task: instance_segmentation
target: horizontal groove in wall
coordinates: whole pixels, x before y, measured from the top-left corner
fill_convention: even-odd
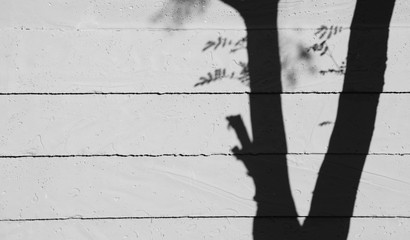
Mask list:
[[[127,28],[117,28],[113,27],[101,28],[79,28],[71,27],[53,28],[37,27],[21,26],[16,27],[11,27],[1,28],[0,31],[5,30],[33,31],[165,31],[169,32],[176,31],[243,31],[248,30],[255,31],[278,30],[317,30],[317,27],[272,27],[248,28],[250,29],[242,28],[153,28],[145,27],[137,28],[139,27]],[[387,26],[377,26],[373,27],[367,26],[357,28],[352,28],[357,30],[366,29],[366,30],[373,29],[385,29]],[[410,29],[410,26],[389,26],[388,29]],[[347,30],[352,29],[350,26],[342,26],[342,30]]]
[[[39,218],[5,219],[0,219],[0,222],[22,222],[45,221],[59,221],[80,220],[84,221],[103,220],[142,220],[149,219],[147,220],[162,219],[224,219],[229,218],[236,219],[240,218],[245,219],[278,219],[301,218],[328,219],[352,218],[359,219],[405,219],[410,218],[410,216],[169,216],[157,217],[153,216],[149,217],[137,217],[129,216],[107,217],[79,217],[75,216],[73,217],[47,218]]]
[[[13,158],[76,158],[82,158],[105,157],[109,158],[112,157],[134,158],[145,157],[143,158],[149,157],[153,158],[166,157],[201,157],[224,156],[266,156],[289,155],[334,155],[347,156],[352,155],[356,156],[359,155],[382,156],[409,156],[410,153],[244,153],[240,154],[226,153],[218,153],[200,154],[178,153],[149,154],[119,154],[71,154],[63,155],[65,154],[51,155],[0,155],[0,159]]]
[[[312,94],[410,94],[410,91],[386,91],[382,92],[362,91],[351,91],[347,92],[347,91],[342,92],[338,91],[310,91],[274,92],[256,92],[243,91],[239,92],[0,92],[0,96],[37,95],[49,95],[53,96],[64,95],[258,95],[281,94],[285,95]]]

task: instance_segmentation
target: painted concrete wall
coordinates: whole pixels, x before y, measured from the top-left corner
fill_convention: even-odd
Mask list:
[[[104,0],[90,1],[0,0],[0,21],[0,166],[0,239],[252,239],[252,221],[257,207],[253,199],[255,188],[243,164],[232,155],[230,149],[240,144],[234,131],[228,127],[226,116],[241,114],[246,125],[250,129],[248,86],[246,79],[241,81],[241,63],[247,63],[247,51],[237,43],[247,35],[243,21],[233,9],[218,1],[195,1],[191,8],[179,9],[166,1],[141,0],[137,1]],[[332,132],[344,76],[339,71],[343,70],[355,1],[283,1],[279,5],[279,36],[283,86],[285,93],[281,94],[288,148],[288,164],[292,191],[299,217],[308,215],[313,188]],[[384,91],[380,98],[374,134],[358,191],[348,239],[407,239],[410,235],[410,124],[410,78],[410,1],[397,0],[391,23]],[[328,52],[312,49],[323,40],[317,30],[323,26],[339,29],[326,41]],[[309,58],[300,57],[300,49],[310,49]],[[227,77],[216,79],[217,71],[225,71]],[[197,84],[210,78],[215,80],[210,83]]]

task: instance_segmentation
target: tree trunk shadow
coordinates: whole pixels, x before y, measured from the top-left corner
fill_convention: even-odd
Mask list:
[[[280,94],[282,90],[277,27],[277,1],[261,0],[251,2],[247,1],[223,0],[228,4],[237,9],[244,19],[247,29],[250,84],[250,110],[253,140],[249,138],[240,116],[227,117],[229,122],[235,130],[243,148],[233,150],[246,167],[255,184],[256,192],[254,198],[258,207],[253,227],[254,240],[271,239],[331,239],[342,240],[347,239],[351,217],[353,213],[357,189],[373,133],[379,97],[383,89],[387,55],[388,30],[395,1],[380,1],[358,0],[352,21],[343,91],[340,95],[337,116],[329,147],[317,179],[309,215],[302,226],[298,222],[296,209],[291,193],[286,158],[287,149]]]

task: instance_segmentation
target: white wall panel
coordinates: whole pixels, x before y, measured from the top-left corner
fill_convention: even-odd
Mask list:
[[[180,154],[199,154],[230,153],[230,149],[239,144],[236,135],[232,129],[228,129],[227,116],[241,114],[250,133],[248,94],[240,95],[126,95],[40,96],[0,96],[0,106],[4,112],[0,123],[0,154],[6,155],[101,154],[161,154],[165,153]],[[308,153],[325,153],[336,115],[339,94],[293,94],[282,96],[285,126],[289,147],[287,152]],[[374,134],[370,148],[370,153],[409,153],[410,144],[407,140],[410,136],[410,130],[406,120],[410,118],[410,108],[408,104],[410,95],[406,94],[382,94],[380,101]]]
[[[213,156],[211,157],[147,157],[109,158],[105,157],[83,158],[38,158],[4,159],[0,161],[2,181],[0,185],[0,213],[3,219],[33,219],[79,217],[89,218],[126,216],[133,217],[211,216],[253,216],[257,210],[253,198],[255,189],[252,179],[247,176],[246,169],[235,157],[225,156]],[[410,167],[410,156],[368,156],[361,180],[354,211],[354,216],[406,216],[410,214],[410,204],[408,200],[410,193],[410,178],[408,174]],[[323,156],[317,155],[294,156],[288,155],[288,164],[292,191],[300,217],[308,215],[313,189]],[[273,162],[276,157],[270,156]],[[346,155],[346,162],[350,159]]]
[[[177,239],[186,240],[195,239],[199,236],[203,239],[224,239],[252,240],[252,218],[247,219],[229,218],[224,218],[220,219],[167,219],[123,220],[98,220],[90,221],[72,220],[68,221],[8,222],[0,222],[0,236],[5,240],[28,239],[60,240],[64,239],[89,240],[134,239]],[[371,219],[362,219],[352,218],[349,239],[372,239],[376,240],[395,239],[406,239],[410,230],[410,224],[408,219],[379,219],[375,218]],[[337,221],[338,219],[329,219],[325,221]],[[275,222],[280,222],[284,220],[276,219]],[[299,221],[303,221],[302,217]]]
[[[168,1],[155,1],[145,0],[135,1],[129,0],[125,1],[113,0],[87,1],[75,0],[67,1],[59,0],[55,1],[39,0],[28,1],[22,0],[3,0],[1,5],[6,6],[1,10],[0,27],[56,28],[62,29],[71,28],[150,28],[154,27],[161,28],[171,27],[176,28],[227,28],[244,29],[244,23],[236,11],[219,1],[211,0],[207,1],[193,0],[196,5],[185,9],[183,5],[166,5]],[[356,1],[348,0],[343,0],[327,2],[322,2],[313,0],[301,1],[285,0],[280,2],[278,7],[279,27],[292,28],[315,28],[323,24],[335,24],[349,27]],[[409,26],[407,14],[410,8],[408,1],[404,0],[397,0],[391,26],[404,27]],[[182,13],[178,11],[178,6],[182,7],[182,10],[190,9],[190,14],[183,14],[181,18],[183,25],[177,24],[179,19],[177,15]],[[153,21],[157,15],[161,13],[165,16],[157,21]]]
[[[234,78],[227,77],[208,84],[195,87],[201,77],[207,77],[208,72],[213,73],[218,69],[226,69],[228,75],[234,72],[238,75],[241,69],[238,63],[248,61],[246,50],[230,53],[231,47],[220,47],[215,50],[202,51],[208,41],[217,41],[219,37],[236,42],[247,35],[244,30],[198,30],[180,31],[170,34],[165,31],[132,29],[128,30],[22,30],[14,29],[12,30],[1,30],[0,59],[0,82],[1,92],[177,92],[217,92],[250,91],[247,86]],[[300,58],[301,53],[315,44],[321,42],[315,34],[316,29],[295,30],[291,29],[279,30],[282,67],[282,80],[285,91],[342,91],[343,75],[334,73],[320,73],[331,69],[338,70],[346,57],[349,34],[349,30],[344,30],[328,41],[330,51],[321,57],[319,53],[309,52],[309,59]],[[388,58],[384,91],[410,91],[409,71],[410,57],[410,28],[392,28],[390,32]]]

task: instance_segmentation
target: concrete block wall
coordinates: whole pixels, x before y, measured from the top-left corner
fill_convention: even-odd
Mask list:
[[[109,0],[88,1],[78,0],[1,0],[0,17],[0,184],[0,239],[252,239],[252,222],[257,209],[254,199],[255,187],[244,165],[232,155],[231,148],[241,145],[234,131],[228,127],[227,116],[241,114],[247,129],[251,126],[249,111],[249,85],[237,78],[248,59],[246,49],[232,50],[231,46],[247,35],[243,20],[235,10],[217,0],[194,0],[184,8],[168,0],[161,1],[141,0],[137,1]],[[288,149],[287,159],[291,189],[301,223],[308,216],[314,186],[333,128],[344,77],[341,73],[346,56],[355,1],[296,1],[284,0],[278,4],[278,26],[283,90],[281,94]],[[410,3],[406,0],[397,0],[391,22],[384,90],[380,97],[374,133],[359,187],[348,239],[408,239],[410,235],[410,124],[410,49]],[[328,52],[312,51],[312,47],[322,41],[317,31],[323,26],[340,30],[327,41]],[[215,76],[221,70],[236,76],[217,79],[209,83],[198,85],[202,80]],[[215,44],[205,50],[207,42],[226,41],[224,46]],[[300,49],[310,49],[309,58],[302,58]]]

